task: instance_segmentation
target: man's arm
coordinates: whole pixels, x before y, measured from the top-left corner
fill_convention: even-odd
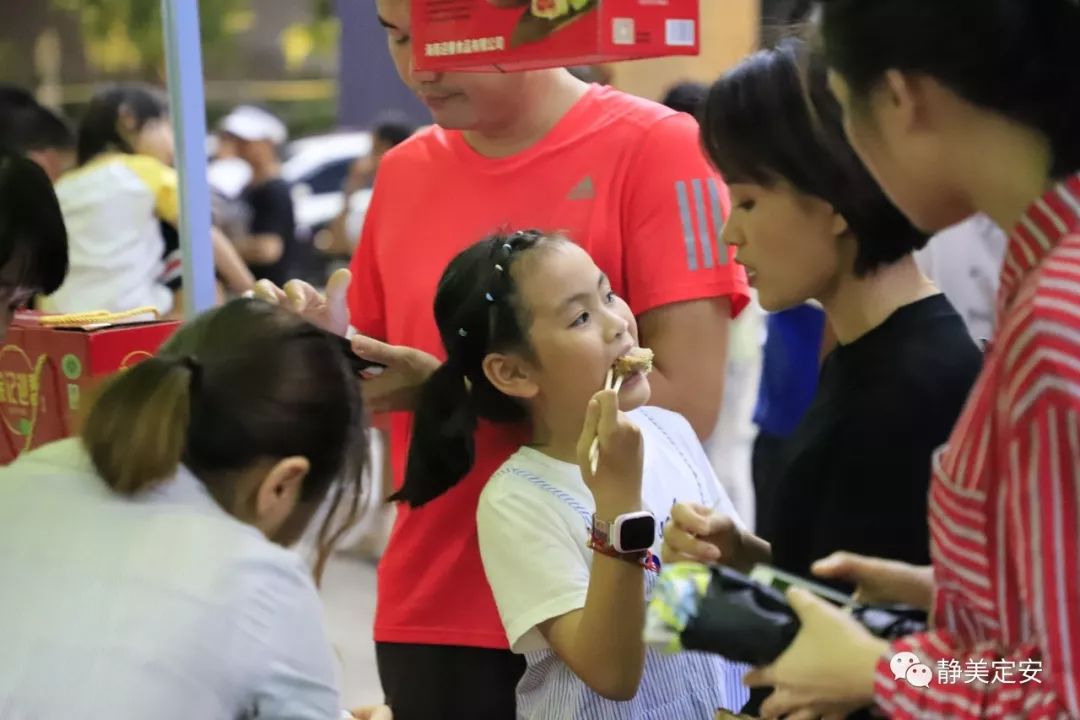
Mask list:
[[[218,228],[211,226],[211,234],[215,269],[233,293],[241,294],[252,289],[256,280],[229,240]]]
[[[704,440],[712,434],[719,416],[725,377],[725,370],[731,318],[731,301],[725,297],[695,300],[662,306],[647,312],[638,319],[641,344],[655,352],[654,367],[649,379],[652,390],[651,403],[680,413],[687,419],[700,439]]]
[[[655,351],[652,403],[679,413],[688,419],[700,439],[711,435],[719,416],[726,365],[731,318],[741,311],[749,297],[744,270],[733,261],[733,253],[720,239],[730,204],[726,186],[709,165],[700,148],[697,123],[688,115],[673,115],[657,121],[642,140],[629,165],[627,182],[622,201],[622,230],[626,276],[625,298],[638,318],[642,344]]]
[[[237,238],[235,242],[236,249],[241,258],[247,263],[259,265],[267,265],[279,261],[284,251],[284,242],[280,234],[274,233],[260,233]]]

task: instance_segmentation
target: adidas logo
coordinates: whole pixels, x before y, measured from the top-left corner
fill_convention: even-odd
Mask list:
[[[585,176],[568,194],[566,199],[573,200],[592,200],[595,196],[595,188],[591,176]]]

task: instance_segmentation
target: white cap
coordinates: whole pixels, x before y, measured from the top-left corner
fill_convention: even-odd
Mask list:
[[[220,130],[246,141],[269,141],[277,145],[283,144],[287,139],[287,130],[284,124],[273,115],[259,108],[250,106],[242,106],[235,109],[223,119],[220,125]]]

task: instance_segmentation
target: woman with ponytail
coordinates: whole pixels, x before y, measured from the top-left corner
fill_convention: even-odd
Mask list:
[[[928,503],[932,566],[923,568],[842,553],[816,563],[818,575],[859,583],[862,596],[881,602],[915,602],[932,611],[934,628],[889,644],[870,637],[845,614],[799,592],[790,597],[802,619],[802,630],[787,653],[749,679],[778,689],[762,707],[765,717],[814,718],[870,704],[893,718],[1080,718],[1080,404],[1080,8],[1080,0],[824,0],[822,28],[832,87],[844,110],[847,133],[857,151],[897,206],[920,228],[933,232],[980,211],[1011,232],[997,296],[997,329],[978,380],[946,446],[935,455]]]
[[[184,326],[158,355],[110,379],[88,413],[82,435],[31,451],[0,472],[0,540],[5,590],[0,595],[0,711],[1,717],[189,718],[263,718],[327,720],[341,717],[333,657],[322,626],[320,605],[311,571],[287,546],[298,540],[327,496],[331,507],[318,531],[317,581],[333,544],[357,513],[365,448],[359,391],[341,342],[284,311],[254,300],[237,300]],[[344,506],[347,523],[335,523]]]
[[[669,657],[643,647],[643,627],[647,590],[655,576],[660,527],[675,502],[691,502],[735,512],[714,473],[690,424],[680,415],[646,405],[651,391],[644,373],[630,372],[618,390],[602,389],[612,364],[638,347],[635,316],[583,249],[556,235],[528,231],[488,238],[458,254],[446,269],[437,290],[433,312],[448,359],[421,388],[403,486],[395,498],[418,507],[452,489],[474,464],[473,433],[481,422],[519,427],[523,445],[495,472],[481,493],[477,514],[480,553],[511,648],[526,659],[527,669],[517,691],[517,718],[613,719],[655,717],[712,720],[717,708],[739,709],[747,697],[737,668],[721,658],[690,653]],[[597,540],[596,527],[633,513],[651,513],[637,550],[617,551]],[[599,464],[592,466],[589,452],[594,438],[599,438]]]

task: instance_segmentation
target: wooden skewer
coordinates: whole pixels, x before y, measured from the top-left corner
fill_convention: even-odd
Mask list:
[[[595,475],[598,469],[599,449],[599,440],[598,436],[594,438],[590,447],[590,455],[589,453],[591,473]],[[614,368],[609,368],[604,385],[604,389],[611,388],[614,372]],[[616,381],[621,383],[621,379]]]

